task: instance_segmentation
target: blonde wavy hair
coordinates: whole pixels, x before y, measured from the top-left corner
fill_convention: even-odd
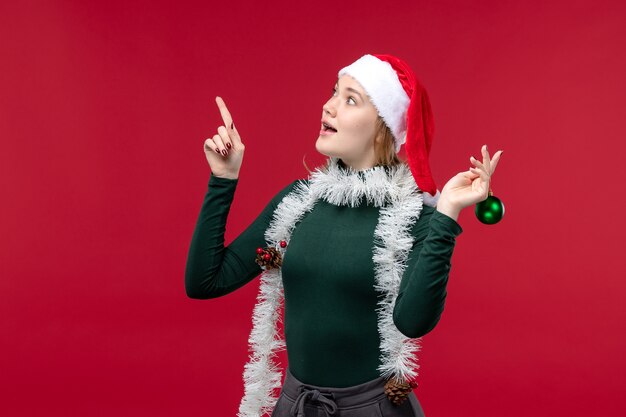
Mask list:
[[[376,122],[376,133],[374,145],[375,157],[376,157],[375,166],[393,166],[405,163],[407,163],[400,159],[395,151],[395,147],[393,135],[391,131],[382,118],[383,117],[378,116]],[[330,162],[330,158],[329,157],[321,168],[322,172],[326,171],[328,169]],[[303,159],[303,164],[310,175],[312,171],[307,165],[305,161],[306,155]]]

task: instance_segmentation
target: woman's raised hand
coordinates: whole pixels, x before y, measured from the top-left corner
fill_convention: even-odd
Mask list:
[[[482,163],[471,155],[470,160],[473,165],[468,171],[460,172],[448,181],[441,192],[440,201],[443,205],[447,205],[458,212],[464,208],[482,201],[487,198],[490,187],[490,182],[503,151],[501,150],[495,153],[494,157],[491,159],[486,145],[482,146],[481,151],[483,158]]]
[[[212,172],[215,176],[234,179],[238,178],[243,158],[245,148],[237,131],[234,125],[232,117],[226,106],[225,102],[219,96],[215,99],[225,125],[217,127],[217,134],[212,137],[205,140],[204,145],[204,151]]]

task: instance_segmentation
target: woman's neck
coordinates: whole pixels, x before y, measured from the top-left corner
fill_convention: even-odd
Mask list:
[[[367,171],[379,165],[371,164],[351,164],[347,163],[340,158],[338,158],[337,163],[337,165],[344,169],[356,172],[361,171]]]

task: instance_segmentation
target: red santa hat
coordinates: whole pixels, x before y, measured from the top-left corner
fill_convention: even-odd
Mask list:
[[[431,148],[434,129],[434,124],[432,112],[427,92],[420,83],[408,64],[399,58],[391,55],[373,54],[366,54],[351,64],[341,69],[338,73],[338,78],[347,73],[359,82],[369,96],[370,100],[377,109],[379,114],[393,134],[396,152],[400,151],[401,146],[405,144],[408,163],[413,176],[420,190],[428,193],[436,198],[439,193],[431,173],[428,156]]]

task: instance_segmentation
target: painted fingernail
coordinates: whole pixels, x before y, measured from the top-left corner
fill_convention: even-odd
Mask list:
[[[231,143],[227,143],[227,148],[230,149],[232,147]]]
[[[227,151],[224,149],[223,151],[222,149],[222,153],[225,157],[227,155]]]
[[[218,153],[219,154],[220,153],[219,149],[216,148],[215,150],[217,154]]]
[[[231,129],[234,129],[234,122],[231,121]]]

